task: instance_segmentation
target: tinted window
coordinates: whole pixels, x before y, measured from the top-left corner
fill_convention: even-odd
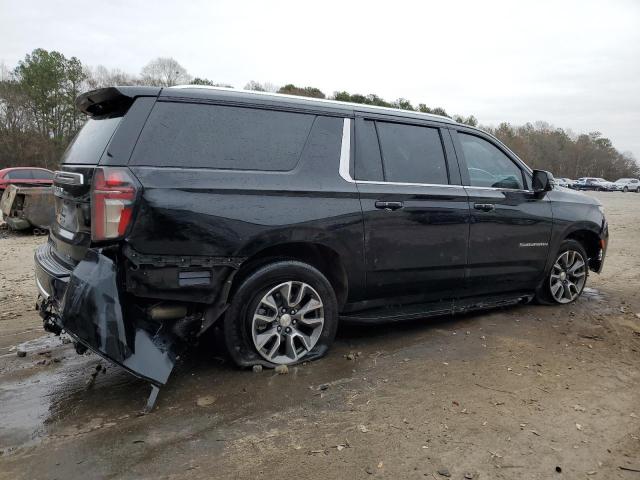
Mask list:
[[[365,120],[359,118],[356,122],[356,140],[355,179],[361,180],[378,181],[384,180],[382,169],[382,164],[375,124],[373,121]]]
[[[448,177],[443,147],[438,129],[418,126],[381,122],[376,122],[382,155],[385,181],[394,182],[441,184],[448,184]]]
[[[132,163],[138,165],[177,166],[224,169],[289,171],[296,166],[314,120],[314,115],[236,107],[162,102],[156,104],[144,128],[135,150]]]
[[[459,133],[459,137],[469,172],[470,180],[470,184],[473,186],[516,189],[524,189],[522,171],[514,162],[499,149],[489,142],[479,137],[463,133]]]
[[[317,176],[317,172],[324,171],[327,165],[332,165],[336,173],[339,169],[339,165],[344,118],[317,116],[307,140],[300,160],[309,168],[306,172],[310,178]]]
[[[15,171],[10,171],[6,176],[6,178],[15,180],[16,179],[31,179],[33,178],[31,172],[31,170],[13,170]]]
[[[103,119],[89,119],[68,147],[62,158],[62,163],[75,164],[97,164],[121,120],[123,117],[112,117]]]
[[[32,175],[34,179],[43,180],[52,180],[53,176],[52,172],[51,172],[44,170],[32,170]]]

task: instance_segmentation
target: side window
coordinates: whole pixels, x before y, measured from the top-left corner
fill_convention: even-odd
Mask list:
[[[31,170],[13,170],[15,171],[11,171],[7,174],[7,178],[16,180],[17,179],[33,179],[33,177],[31,173]]]
[[[358,118],[356,121],[356,138],[354,178],[357,180],[380,181],[384,180],[382,168],[382,163],[376,130],[374,121]]]
[[[469,172],[471,186],[516,189],[524,189],[522,170],[507,156],[499,149],[488,141],[476,136],[459,132],[458,135]]]
[[[44,180],[52,180],[53,176],[52,172],[51,172],[44,170],[31,170],[33,179]]]
[[[242,170],[289,171],[297,165],[315,119],[314,115],[239,107],[166,102],[157,102],[141,134],[130,163],[134,165],[169,166]]]
[[[448,175],[442,142],[440,136],[439,130],[434,128],[383,122],[376,122],[382,156],[385,181],[390,182],[422,183],[435,184],[449,184]]]

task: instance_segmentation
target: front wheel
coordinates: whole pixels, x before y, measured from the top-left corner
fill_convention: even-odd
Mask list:
[[[336,297],[333,288],[325,276],[313,266],[293,260],[286,260],[271,263],[257,270],[246,279],[235,292],[224,321],[225,343],[232,358],[240,367],[258,364],[268,367],[280,365],[291,365],[323,356],[328,350],[335,337],[338,320],[338,310]]]
[[[626,185],[623,189],[623,192],[626,193],[628,192],[628,188]]]
[[[574,240],[565,240],[561,245],[553,265],[550,271],[539,289],[538,297],[541,303],[552,304],[567,304],[575,301],[582,293],[586,284],[588,273],[588,261],[586,252],[583,246],[578,242]]]

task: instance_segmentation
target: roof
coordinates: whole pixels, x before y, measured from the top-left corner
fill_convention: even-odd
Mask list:
[[[32,170],[36,169],[37,170],[45,170],[53,173],[52,171],[46,168],[42,167],[41,167],[40,167],[18,166],[20,167],[7,167],[3,169],[0,169],[0,173],[5,172],[19,170],[26,170],[24,169]]]
[[[331,100],[267,92],[252,91],[232,88],[197,85],[180,85],[163,89],[160,96],[185,97],[185,93],[198,98],[235,99],[244,101],[255,100],[285,103],[294,106],[310,108],[315,107],[351,114],[355,111],[390,115],[422,119],[445,123],[457,124],[454,120],[443,116],[399,109]]]

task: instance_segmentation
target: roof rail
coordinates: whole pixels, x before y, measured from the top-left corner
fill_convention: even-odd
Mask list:
[[[301,101],[307,101],[312,103],[316,102],[320,103],[337,105],[352,108],[368,108],[388,112],[392,112],[396,114],[403,112],[425,117],[437,121],[449,123],[457,123],[451,118],[439,115],[387,107],[334,100],[324,99],[286,94],[248,90],[225,87],[220,87],[204,85],[190,85],[186,84],[169,87],[169,89],[204,89],[218,91],[234,92],[259,96],[263,96],[275,98],[286,98]]]

